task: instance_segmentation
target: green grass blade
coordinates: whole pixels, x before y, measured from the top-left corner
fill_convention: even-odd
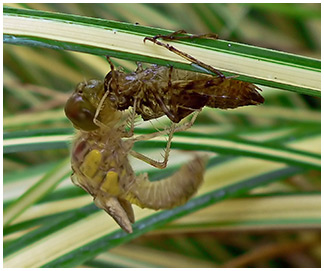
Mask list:
[[[57,110],[56,108],[56,110],[46,111],[45,112],[29,113],[22,114],[15,116],[6,116],[3,121],[3,125],[4,129],[9,129],[7,130],[17,127],[22,127],[43,124],[55,123],[56,122],[64,121],[68,122],[66,117],[62,109]]]
[[[72,129],[52,129],[48,130],[31,130],[20,132],[10,132],[4,133],[4,141],[6,142],[4,145],[4,153],[25,152],[30,151],[52,149],[58,149],[67,148],[73,137]]]
[[[71,224],[71,218],[65,223],[59,222],[60,225],[52,224],[47,231],[50,235],[44,237],[42,228],[38,231],[43,239],[33,238],[26,243],[24,248],[20,245],[20,250],[6,257],[4,262],[5,267],[15,266],[19,263],[23,263],[25,267],[71,267],[77,265],[107,249],[128,241],[146,232],[163,225],[171,221],[221,200],[236,196],[246,192],[254,187],[262,185],[278,179],[278,177],[288,176],[301,170],[298,168],[288,168],[284,164],[250,158],[237,158],[213,166],[206,172],[204,184],[199,191],[198,196],[184,205],[167,211],[157,212],[151,210],[135,208],[135,214],[137,221],[134,225],[134,234],[127,234],[121,231],[113,220],[107,219],[107,215],[103,212],[97,212],[88,216],[81,220],[77,220]],[[241,175],[233,174],[233,171],[229,172],[227,168],[235,168]],[[41,255],[42,259],[36,257],[30,257],[30,255]],[[60,240],[59,244],[56,240]]]
[[[192,232],[211,229],[216,227],[220,230],[226,230],[261,229],[282,228],[286,229],[298,227],[303,228],[311,228],[318,227],[321,222],[320,206],[321,198],[320,193],[305,193],[301,194],[287,193],[279,194],[258,194],[248,197],[232,199],[227,201],[223,201],[216,205],[212,205],[197,212],[174,221],[168,224],[161,229],[153,233],[170,233],[188,229]]]
[[[33,186],[25,193],[19,198],[4,210],[3,217],[3,223],[5,227],[20,214],[30,206],[55,188],[57,184],[69,175],[71,171],[70,168],[70,159],[65,159],[64,161],[52,170],[47,173],[40,181]]]
[[[168,51],[153,44],[143,43],[143,37],[148,36],[153,36],[157,34],[169,34],[171,31],[117,22],[71,15],[44,12],[29,10],[21,10],[9,8],[4,8],[4,41],[8,43],[50,47],[56,49],[63,49],[79,51],[102,55],[108,55],[120,58],[155,63],[162,65],[172,65],[177,68],[188,69],[194,69],[187,61]],[[184,41],[173,43],[178,49],[196,57],[201,61],[205,62],[223,71],[241,75],[239,79],[265,85],[284,89],[316,96],[320,96],[320,61],[313,59],[276,51],[230,42],[218,40],[198,40],[196,41]]]
[[[186,132],[184,133],[176,133],[173,139],[172,146],[174,148],[193,150],[201,150],[212,151],[219,153],[257,157],[271,160],[284,162],[288,164],[310,168],[319,169],[321,165],[320,159],[320,155],[304,151],[300,151],[278,145],[263,143],[235,138],[224,138],[224,136],[210,136],[197,133]],[[46,134],[42,133],[36,133],[31,132],[29,137],[23,136],[21,137],[11,136],[11,138],[4,138],[4,153],[7,153],[19,151],[25,151],[55,148],[64,148],[68,145],[72,136],[64,134],[60,135],[57,135],[54,129],[54,134],[51,134],[49,130]],[[165,145],[165,137],[158,137],[153,140],[135,143],[135,148],[163,148]],[[313,144],[317,145],[320,141],[320,137],[315,137]]]

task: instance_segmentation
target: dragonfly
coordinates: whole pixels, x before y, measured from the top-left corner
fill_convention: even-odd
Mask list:
[[[115,68],[109,57],[107,57],[111,70],[106,76],[104,80],[91,80],[79,83],[66,104],[65,113],[78,131],[72,145],[72,182],[92,195],[97,206],[105,211],[128,233],[132,233],[132,224],[135,220],[132,204],[157,210],[171,208],[184,204],[195,194],[202,183],[208,157],[204,155],[197,155],[170,177],[150,183],[147,173],[136,176],[129,161],[129,154],[157,168],[166,168],[171,147],[172,136],[175,132],[187,130],[192,126],[199,112],[204,106],[225,109],[248,105],[257,105],[263,103],[264,99],[258,92],[259,88],[251,83],[241,81],[225,76],[216,69],[169,45],[161,42],[156,39],[175,40],[180,31],[168,36],[158,35],[152,38],[146,37],[144,41],[149,40],[174,52],[206,69],[211,71],[216,75],[210,75],[175,69],[168,67],[152,65],[145,70],[139,62],[137,69],[132,73],[127,73]],[[154,138],[163,134],[169,134],[163,162],[157,161],[133,150],[135,142],[147,140]],[[135,115],[139,115],[145,120],[155,119],[165,115],[172,121],[172,125],[165,130],[138,136],[134,136]],[[190,121],[175,125],[192,113],[194,113]],[[211,38],[216,38],[212,35],[204,35],[198,37]],[[132,112],[124,111],[131,106]],[[185,36],[191,38],[197,37],[189,36]]]
[[[195,155],[193,159],[184,165],[171,176],[158,181],[150,182],[147,173],[136,175],[129,161],[129,154],[159,168],[165,167],[168,160],[172,137],[174,132],[187,130],[195,120],[177,126],[173,125],[165,130],[137,136],[134,135],[134,130],[128,127],[130,122],[134,121],[134,112],[122,112],[116,109],[113,103],[105,97],[104,81],[98,80],[90,80],[79,83],[65,105],[65,114],[73,124],[77,131],[71,150],[72,182],[86,191],[92,196],[96,205],[108,213],[125,232],[132,233],[132,224],[135,220],[132,203],[142,208],[148,208],[156,210],[163,209],[169,209],[186,203],[197,191],[202,182],[208,157],[204,155]],[[161,163],[133,150],[133,146],[135,142],[151,139],[166,133],[170,134],[165,153],[165,161]]]

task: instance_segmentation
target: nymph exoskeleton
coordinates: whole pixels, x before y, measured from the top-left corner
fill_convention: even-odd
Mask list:
[[[168,131],[163,131],[137,136],[133,136],[133,130],[126,130],[127,123],[134,121],[134,114],[120,111],[115,108],[110,100],[106,99],[103,82],[96,80],[79,83],[72,95],[68,100],[65,107],[66,114],[78,131],[72,146],[72,157],[71,162],[73,171],[72,178],[73,183],[82,188],[93,196],[95,204],[106,211],[126,232],[131,233],[132,229],[131,223],[134,223],[134,214],[131,204],[135,204],[143,208],[160,209],[167,209],[183,204],[195,193],[202,182],[207,160],[206,156],[197,156],[191,161],[181,167],[178,171],[168,178],[150,183],[147,173],[136,176],[128,160],[128,155],[130,154],[160,168],[166,166],[132,150],[134,143],[138,141],[150,139],[163,134],[185,130],[192,125],[194,119],[187,123],[177,127],[173,125]],[[171,142],[170,135],[165,156],[166,164]]]
[[[158,35],[152,38],[148,37],[143,40],[151,41],[158,45],[163,47],[208,70],[216,75],[211,75],[195,72],[175,69],[171,67],[152,65],[144,70],[139,62],[137,70],[129,74],[115,68],[108,56],[107,58],[110,64],[111,70],[106,76],[104,84],[107,97],[112,103],[115,108],[119,110],[124,110],[130,107],[135,108],[136,113],[142,116],[144,120],[156,119],[166,114],[170,120],[177,123],[190,114],[206,106],[214,108],[226,109],[249,105],[257,105],[263,103],[264,99],[258,92],[259,88],[251,83],[237,80],[232,77],[225,77],[220,71],[169,45],[161,42],[156,39],[160,38],[167,40],[172,40],[188,38],[217,38],[217,36],[212,34],[191,36],[178,36],[185,31],[178,31],[168,36]]]

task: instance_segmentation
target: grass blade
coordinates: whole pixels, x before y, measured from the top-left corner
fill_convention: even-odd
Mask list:
[[[58,49],[68,49],[102,55],[108,55],[120,58],[155,63],[163,65],[172,65],[177,68],[188,69],[193,69],[185,60],[168,51],[153,44],[143,43],[143,37],[148,36],[153,36],[157,34],[170,34],[170,31],[105,20],[69,15],[27,10],[21,10],[9,8],[4,8],[4,41],[9,43],[42,46]],[[243,75],[238,78],[261,84],[316,96],[320,96],[320,61],[313,59],[237,43],[218,40],[198,40],[194,42],[184,41],[173,43],[178,49],[196,57],[200,60],[228,73]]]

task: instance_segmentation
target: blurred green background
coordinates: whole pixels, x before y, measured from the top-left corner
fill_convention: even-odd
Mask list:
[[[320,4],[171,4],[38,4],[6,4],[6,6],[75,14],[174,30],[184,29],[190,33],[218,33],[221,39],[234,41],[320,59],[321,37]],[[25,131],[36,129],[71,128],[70,122],[57,112],[61,112],[67,97],[78,82],[92,78],[103,78],[109,68],[102,57],[71,52],[4,44],[4,112],[4,132]],[[185,266],[186,257],[195,258],[197,266],[254,267],[320,267],[320,229],[256,230],[252,229],[237,231],[189,232],[183,232],[168,234],[149,234],[134,240],[127,244],[125,250],[142,249],[142,253],[153,258],[165,257],[165,260],[178,267]],[[44,163],[54,162],[69,155],[67,147],[62,149],[27,152],[16,152],[4,155],[4,177]],[[272,90],[265,103],[284,107],[320,111],[320,99],[308,96],[277,90]],[[293,183],[302,191],[320,191],[319,172],[311,171],[306,174],[300,175],[285,181]],[[234,125],[244,126],[248,120],[232,115],[225,119],[221,116],[214,118],[215,124],[230,122]],[[95,259],[84,264],[91,267],[101,267],[110,266],[103,260]],[[134,69],[135,63],[117,60],[117,63],[129,69]],[[28,121],[38,116],[44,120],[34,123]],[[279,122],[270,125],[285,125]]]

